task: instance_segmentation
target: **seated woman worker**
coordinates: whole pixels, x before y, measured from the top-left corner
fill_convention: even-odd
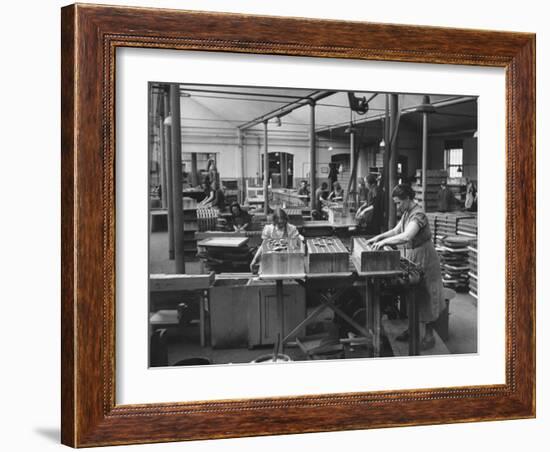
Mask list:
[[[303,240],[303,238],[299,233],[296,227],[288,222],[288,217],[285,211],[280,208],[276,208],[273,214],[272,223],[265,226],[262,231],[262,240],[271,239],[280,239],[282,238]],[[250,265],[250,269],[254,273],[258,264],[262,251],[261,245],[257,251]]]
[[[232,229],[236,232],[241,232],[247,230],[251,221],[251,216],[247,212],[243,210],[238,202],[233,202],[230,208],[232,216]]]
[[[434,247],[428,220],[425,213],[418,203],[414,202],[414,192],[409,185],[401,184],[395,187],[392,192],[392,198],[401,217],[400,221],[394,228],[367,241],[375,249],[380,249],[388,245],[404,245],[405,257],[419,266],[423,272],[424,276],[417,288],[416,298],[418,303],[420,321],[424,327],[425,333],[420,345],[421,350],[426,350],[435,347],[434,323],[438,318],[444,307],[443,285],[442,281],[439,257]],[[398,340],[405,341],[409,339],[408,330],[397,336]]]

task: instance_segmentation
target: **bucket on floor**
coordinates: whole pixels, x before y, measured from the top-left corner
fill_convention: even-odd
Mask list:
[[[173,364],[173,366],[193,366],[206,365],[210,365],[212,361],[208,358],[204,357],[193,357],[191,358],[183,359]]]
[[[257,363],[278,362],[288,362],[292,361],[290,357],[288,355],[279,353],[277,356],[277,358],[274,362],[273,358],[273,354],[270,354],[262,355],[254,360],[253,359],[252,363]]]

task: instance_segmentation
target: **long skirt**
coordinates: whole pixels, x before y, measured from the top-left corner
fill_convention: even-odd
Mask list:
[[[429,240],[417,248],[405,249],[405,257],[420,266],[424,274],[424,276],[417,287],[416,294],[416,300],[419,312],[419,318],[421,322],[431,322],[437,320],[445,305],[440,264],[440,260],[432,242]]]

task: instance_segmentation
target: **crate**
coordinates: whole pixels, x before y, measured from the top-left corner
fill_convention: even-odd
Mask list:
[[[333,237],[319,237],[308,239],[306,243],[308,252],[307,259],[307,268],[308,273],[341,273],[349,271],[349,253],[339,238]]]
[[[366,244],[366,239],[362,237],[354,237],[352,255],[353,259],[359,264],[361,272],[376,272],[397,271],[401,269],[400,262],[400,252],[397,250],[372,250],[370,246]]]

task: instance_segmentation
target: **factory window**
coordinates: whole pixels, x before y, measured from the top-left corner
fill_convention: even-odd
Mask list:
[[[445,168],[450,178],[458,178],[462,177],[463,173],[463,145],[461,140],[454,140],[450,141],[445,141],[445,151],[444,156],[445,162]]]

